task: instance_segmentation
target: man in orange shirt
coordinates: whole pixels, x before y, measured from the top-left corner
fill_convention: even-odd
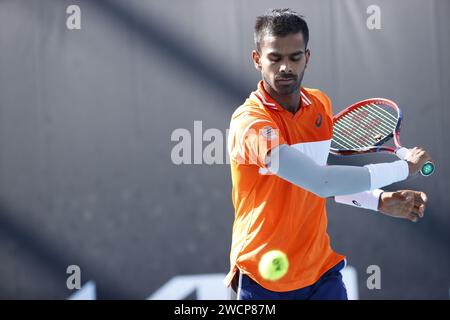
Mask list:
[[[421,192],[406,190],[395,192],[385,192],[379,188],[405,179],[411,174],[415,174],[430,157],[422,148],[412,148],[404,159],[390,163],[372,164],[363,167],[326,165],[333,131],[332,109],[330,99],[320,90],[301,87],[301,83],[311,53],[307,47],[309,35],[307,24],[300,15],[288,9],[275,9],[257,18],[255,29],[255,49],[252,53],[255,68],[261,72],[262,78],[256,90],[233,114],[230,125],[228,152],[230,157],[233,188],[232,199],[235,211],[230,259],[230,271],[225,280],[226,285],[231,286],[237,299],[348,299],[340,271],[345,265],[345,257],[332,250],[327,232],[326,197],[334,197],[336,202],[357,206],[414,221],[423,216],[427,196]],[[265,279],[258,271],[258,265],[262,255],[271,250],[279,250],[286,254],[290,264],[287,273],[276,281]]]

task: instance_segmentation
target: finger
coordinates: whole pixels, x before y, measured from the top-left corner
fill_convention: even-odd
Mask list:
[[[417,218],[419,214],[418,209],[416,211],[414,208],[414,204],[412,203],[406,203],[403,207],[401,216],[410,220],[413,221],[414,216],[415,217]]]
[[[418,157],[423,161],[430,161],[431,159],[431,158],[427,153],[423,151],[419,151],[418,153]]]
[[[422,205],[424,208],[423,207],[424,211],[427,204],[425,202],[424,203],[422,199],[415,199],[414,202],[414,207],[416,207],[420,208]]]
[[[423,218],[425,210],[425,205],[421,204],[423,205],[414,206],[413,210],[411,211],[415,214],[420,218]]]
[[[415,195],[413,191],[407,191],[404,195],[404,200],[406,205],[414,205],[416,196]]]
[[[433,162],[434,162],[433,158],[431,156],[428,152],[425,152],[425,157],[426,157],[428,161]]]
[[[416,223],[418,220],[418,216],[415,214],[411,212],[411,213],[408,214],[408,219],[412,222]]]
[[[403,191],[397,191],[392,193],[392,198],[396,199],[398,202],[402,203],[406,202],[409,194],[408,191],[401,190]]]
[[[401,195],[402,200],[403,200],[408,202],[413,200],[414,198],[414,194],[410,191],[403,191],[398,195]]]
[[[422,199],[423,203],[427,203],[428,199],[426,193],[422,192],[420,192],[420,198]]]
[[[414,201],[415,205],[419,205],[424,204],[427,202],[427,197],[425,193],[424,192],[420,192],[416,191],[414,193]]]
[[[426,207],[423,203],[419,208],[419,217],[422,218],[423,218],[425,211]]]

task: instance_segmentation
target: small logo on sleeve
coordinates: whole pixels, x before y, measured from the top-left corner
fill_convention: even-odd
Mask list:
[[[269,126],[264,126],[260,131],[262,136],[266,138],[268,140],[272,140],[276,138],[277,134],[276,135],[276,130]]]

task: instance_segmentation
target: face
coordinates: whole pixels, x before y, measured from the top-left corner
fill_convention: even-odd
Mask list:
[[[289,95],[299,90],[310,55],[309,49],[306,50],[302,32],[299,32],[294,34],[290,34],[284,37],[276,37],[269,34],[264,37],[260,44],[260,52],[256,51],[252,51],[252,57],[256,68],[261,71],[262,76],[264,80],[269,86],[273,90],[280,95]]]

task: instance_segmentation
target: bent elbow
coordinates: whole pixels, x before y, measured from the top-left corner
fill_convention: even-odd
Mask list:
[[[317,192],[314,192],[315,194],[321,198],[327,198],[333,196],[333,194],[327,190],[321,190]]]

